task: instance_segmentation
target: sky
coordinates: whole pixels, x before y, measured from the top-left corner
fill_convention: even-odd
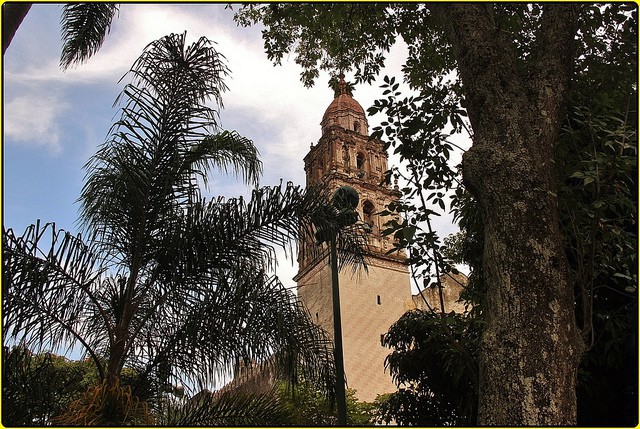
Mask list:
[[[261,186],[278,185],[281,181],[304,185],[303,159],[312,143],[316,144],[321,135],[320,120],[334,96],[328,85],[329,75],[322,72],[314,87],[306,89],[299,79],[301,68],[295,64],[293,55],[284,58],[281,66],[273,66],[264,52],[260,27],[239,28],[232,19],[234,11],[225,9],[225,4],[122,4],[102,49],[84,64],[63,72],[58,65],[62,45],[60,31],[61,4],[34,4],[18,30],[4,57],[3,70],[3,224],[19,233],[39,218],[43,222],[55,222],[57,227],[77,233],[78,198],[82,188],[85,173],[83,166],[107,138],[109,129],[119,114],[113,103],[127,81],[118,83],[147,44],[168,34],[187,32],[187,42],[192,43],[203,35],[216,43],[216,49],[225,56],[231,73],[225,82],[230,89],[223,95],[224,110],[219,114],[223,129],[234,130],[255,142],[264,165]],[[366,109],[383,93],[379,86],[384,75],[401,77],[401,68],[407,53],[406,47],[399,41],[387,55],[387,64],[376,83],[357,85],[353,97]],[[205,195],[232,197],[250,195],[250,188],[235,178],[212,171]],[[293,277],[297,271],[297,261],[285,260],[281,251],[276,272],[286,286],[294,287]],[[442,238],[457,230],[448,217],[434,219],[434,226]],[[368,118],[370,129],[384,119],[381,114]],[[391,156],[390,165],[398,162]]]

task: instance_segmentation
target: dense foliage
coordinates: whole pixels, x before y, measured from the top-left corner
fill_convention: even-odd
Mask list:
[[[97,382],[97,373],[91,361],[71,361],[59,356],[49,353],[34,354],[24,346],[15,346],[11,348],[5,348],[3,357],[2,376],[2,417],[4,426],[41,426],[47,424],[54,417],[62,413],[70,402],[78,398],[85,391]]]
[[[330,400],[310,383],[302,382],[294,387],[283,382],[276,383],[275,395],[279,402],[288,413],[286,424],[296,426],[335,426],[337,422],[335,402]],[[352,426],[359,426],[372,425],[373,411],[373,404],[358,402],[355,396],[356,392],[352,389],[346,389],[347,425]]]
[[[576,68],[569,114],[558,144],[556,156],[559,181],[559,213],[566,242],[565,249],[571,265],[576,294],[577,316],[588,349],[582,360],[578,381],[578,423],[586,425],[636,425],[638,416],[638,372],[635,363],[638,359],[637,254],[638,151],[637,146],[638,107],[637,102],[637,44],[637,10],[623,4],[616,4],[592,9],[584,18],[584,38]]]
[[[424,426],[471,426],[477,423],[477,390],[478,378],[477,357],[481,326],[479,319],[452,312],[443,316],[437,312],[421,310],[414,310],[404,314],[390,329],[384,336],[384,345],[393,349],[386,361],[386,365],[399,387],[398,391],[381,400],[376,415],[377,421],[387,423],[394,421],[401,425]]]

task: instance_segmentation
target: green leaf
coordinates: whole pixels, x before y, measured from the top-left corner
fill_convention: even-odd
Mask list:
[[[633,278],[627,275],[622,273],[617,272],[613,274],[614,277],[623,278],[627,280],[633,281]]]
[[[417,226],[405,226],[402,230],[403,235],[405,239],[409,242],[411,242],[414,236],[417,229]]]

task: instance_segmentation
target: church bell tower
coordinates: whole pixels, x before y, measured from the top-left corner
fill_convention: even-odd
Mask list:
[[[381,345],[381,336],[412,306],[411,291],[406,256],[401,253],[385,254],[391,247],[392,239],[381,235],[384,223],[390,219],[379,215],[386,205],[400,197],[399,191],[381,183],[387,167],[387,154],[381,141],[368,138],[367,118],[362,107],[350,94],[346,82],[341,74],[337,95],[326,110],[321,122],[322,135],[317,145],[311,147],[304,159],[307,185],[322,183],[332,192],[346,184],[358,192],[360,201],[357,209],[360,219],[370,225],[369,242],[368,271],[354,274],[349,269],[339,272],[339,282],[345,373],[348,388],[356,389],[357,400],[372,402],[376,395],[395,391],[396,387],[384,367],[384,360],[391,351]],[[314,321],[333,336],[332,290],[329,258],[326,253],[313,258],[310,252],[303,252],[299,258],[299,271],[294,279],[297,283],[298,294],[309,310]]]

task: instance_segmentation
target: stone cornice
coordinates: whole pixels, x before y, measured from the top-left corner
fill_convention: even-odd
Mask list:
[[[400,272],[406,273],[408,264],[407,259],[403,255],[397,256],[374,254],[370,253],[366,255],[365,263],[370,267],[377,267],[394,270]],[[301,279],[309,274],[314,274],[321,269],[329,266],[328,256],[328,252],[324,252],[304,267],[294,276],[293,280],[297,282]]]

